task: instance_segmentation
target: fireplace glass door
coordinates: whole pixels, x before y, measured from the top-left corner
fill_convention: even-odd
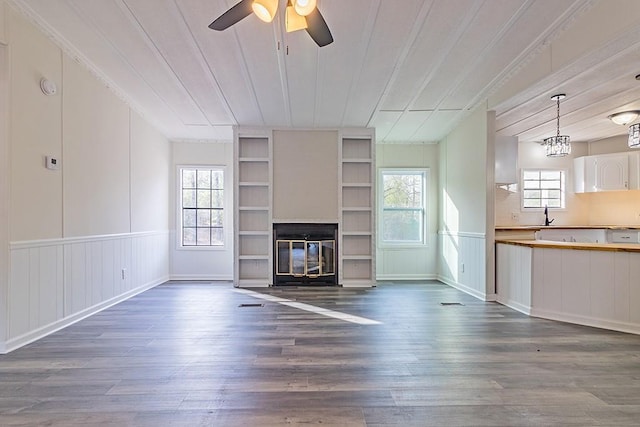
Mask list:
[[[302,240],[277,240],[276,244],[277,250],[276,257],[277,275],[286,275],[296,277],[306,277],[313,278],[321,276],[326,276],[335,274],[335,240],[310,241]]]

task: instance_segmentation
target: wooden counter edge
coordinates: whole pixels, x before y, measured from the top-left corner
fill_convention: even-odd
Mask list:
[[[576,250],[608,251],[627,252],[640,252],[640,244],[626,244],[604,243],[592,243],[570,242],[562,242],[542,240],[527,240],[505,239],[496,239],[494,243],[498,244],[498,243],[537,248],[567,249]]]

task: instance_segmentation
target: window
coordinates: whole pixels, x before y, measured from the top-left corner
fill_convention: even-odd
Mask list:
[[[541,209],[545,207],[559,209],[564,209],[565,205],[565,175],[564,171],[556,170],[523,170],[522,179],[522,209]]]
[[[381,190],[380,204],[381,208],[380,217],[380,234],[382,243],[393,244],[423,244],[425,240],[426,200],[426,185],[428,170],[381,170],[380,174]]]
[[[199,167],[186,167],[180,168],[181,218],[181,245],[185,247],[220,246],[224,245],[224,230],[223,226],[224,206],[224,178],[222,169]]]

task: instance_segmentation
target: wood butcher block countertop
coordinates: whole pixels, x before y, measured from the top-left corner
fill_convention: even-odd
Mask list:
[[[537,248],[571,249],[576,250],[614,251],[625,252],[640,252],[640,244],[616,243],[593,243],[571,242],[565,242],[542,240],[530,240],[508,239],[496,239],[495,242],[498,243],[523,246]]]

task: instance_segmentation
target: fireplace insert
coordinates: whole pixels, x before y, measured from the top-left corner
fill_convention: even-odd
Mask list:
[[[337,285],[337,224],[301,223],[277,223],[273,225],[274,251],[274,275],[273,282],[274,286],[283,285],[316,285],[333,286]]]

